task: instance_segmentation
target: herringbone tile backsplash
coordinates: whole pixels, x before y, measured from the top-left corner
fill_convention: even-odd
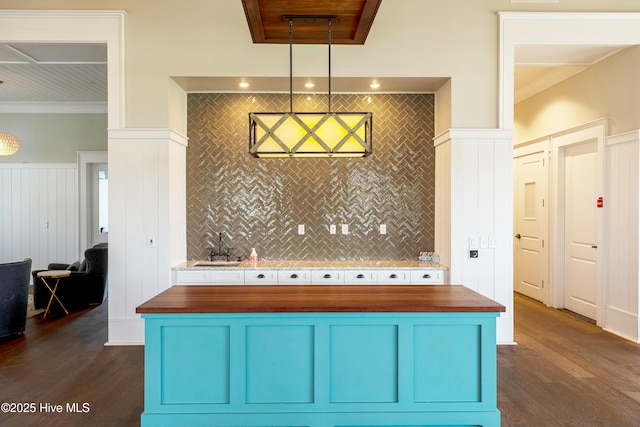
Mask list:
[[[365,95],[332,95],[332,111],[373,111],[373,154],[366,158],[308,158],[258,159],[248,155],[248,112],[289,112],[289,94],[216,94],[190,94],[188,98],[187,197],[187,255],[189,259],[205,259],[210,248],[217,245],[219,232],[223,232],[223,245],[234,248],[233,255],[247,258],[253,246],[261,259],[294,260],[415,260],[420,252],[433,249],[435,155],[432,141],[434,128],[434,95],[425,94]],[[326,96],[294,95],[294,111],[326,112]],[[341,235],[341,224],[349,224],[349,235]],[[306,234],[298,235],[297,224],[305,224]],[[329,234],[329,224],[337,224],[337,235]],[[379,226],[386,223],[387,235],[379,235]]]

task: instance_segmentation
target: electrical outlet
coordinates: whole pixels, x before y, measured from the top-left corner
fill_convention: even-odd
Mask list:
[[[387,231],[386,224],[380,224],[379,228],[379,232],[382,236],[383,235],[387,234]]]
[[[298,227],[298,235],[304,235],[305,233],[305,225],[303,224],[299,224]]]
[[[478,246],[478,241],[477,237],[470,237],[469,240],[469,248],[472,249],[476,249]]]
[[[43,223],[43,227],[44,229],[48,229],[49,227],[49,222],[48,220],[44,220]]]
[[[470,250],[469,253],[469,257],[472,258],[478,258],[479,255],[478,250]]]
[[[489,248],[495,249],[499,247],[499,243],[498,238],[494,237],[490,237],[489,240]]]
[[[348,224],[342,224],[341,227],[341,231],[343,235],[348,235],[349,233],[349,228]]]
[[[336,225],[334,224],[330,224],[329,229],[329,231],[331,235],[335,235],[337,231],[336,230]]]
[[[486,237],[480,237],[480,248],[487,248],[488,246],[488,238]]]

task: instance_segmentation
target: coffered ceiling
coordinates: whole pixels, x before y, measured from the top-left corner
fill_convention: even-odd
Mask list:
[[[328,38],[328,23],[331,19],[331,44],[364,44],[380,4],[382,0],[325,0],[319,1],[297,0],[242,0],[243,5],[253,43],[275,43],[288,44],[290,39],[290,30],[289,21],[293,24],[292,37],[295,44],[327,44]]]

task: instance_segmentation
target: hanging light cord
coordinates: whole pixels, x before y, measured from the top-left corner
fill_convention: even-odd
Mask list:
[[[329,19],[328,22],[328,112],[331,112],[331,39],[332,19]]]
[[[293,74],[292,62],[293,54],[292,56],[293,26],[293,20],[289,19],[289,33],[290,55],[290,77],[289,81],[290,85],[290,113],[294,112],[293,111],[293,99],[292,95],[293,87],[293,81],[292,72]]]

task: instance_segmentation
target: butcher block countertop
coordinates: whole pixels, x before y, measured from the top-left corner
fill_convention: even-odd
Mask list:
[[[420,286],[410,285],[310,285],[288,286],[265,285],[257,286],[182,286],[172,287],[137,307],[136,312],[144,314],[197,313],[253,313],[364,312],[505,312],[504,306],[461,285]]]

